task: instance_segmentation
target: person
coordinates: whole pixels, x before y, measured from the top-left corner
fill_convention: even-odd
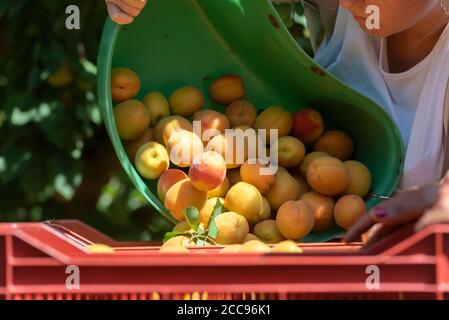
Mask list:
[[[137,17],[146,5],[147,1],[145,0],[106,0],[107,10],[109,15],[112,21],[122,25],[129,24],[133,22],[135,17]]]
[[[414,228],[418,231],[431,224],[449,222],[449,177],[444,177],[449,168],[449,157],[447,151],[449,96],[449,0],[307,0],[305,12],[315,51],[315,61],[348,85],[376,102],[393,118],[399,129],[406,147],[404,170],[399,189],[392,198],[375,207],[345,234],[344,241],[354,241],[367,231],[368,244],[374,243],[403,224],[417,221]],[[372,6],[377,9],[379,26],[373,27],[369,20],[375,12]]]
[[[378,103],[396,122],[406,146],[404,173],[400,183],[400,190],[390,199],[371,209],[345,236],[345,242],[359,239],[366,232],[369,244],[375,242],[403,224],[417,221],[415,228],[419,230],[431,224],[449,222],[449,175],[442,179],[449,168],[449,158],[446,151],[449,121],[449,92],[448,88],[449,72],[449,0],[276,0],[272,1],[278,3],[305,2],[305,12],[315,52],[314,60],[345,83]],[[111,18],[119,24],[131,23],[146,4],[145,0],[106,0]],[[380,25],[374,28],[366,23],[372,13],[367,5],[378,7]]]

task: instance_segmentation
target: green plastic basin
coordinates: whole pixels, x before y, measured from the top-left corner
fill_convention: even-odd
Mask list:
[[[395,189],[402,173],[404,149],[399,130],[387,114],[377,105],[365,97],[353,91],[317,65],[298,45],[285,27],[270,1],[240,0],[152,0],[132,25],[120,27],[108,19],[105,24],[98,59],[98,86],[99,102],[107,130],[123,168],[136,187],[151,205],[174,224],[174,219],[156,196],[156,182],[142,179],[128,158],[117,132],[113,115],[113,105],[110,89],[111,68],[122,66],[134,69],[141,76],[142,88],[137,98],[142,98],[148,91],[159,91],[168,96],[177,88],[187,85],[197,86],[207,93],[211,80],[224,74],[239,74],[244,80],[248,99],[260,110],[273,105],[280,105],[293,112],[306,107],[316,108],[322,113],[328,129],[341,129],[347,132],[354,138],[356,145],[355,158],[369,167],[373,175],[372,193],[389,197]],[[318,242],[325,241],[342,234],[342,230],[337,227],[324,232],[313,233],[303,240],[307,242]],[[224,107],[207,100],[205,107],[223,111]],[[378,202],[377,197],[368,201],[369,208]]]

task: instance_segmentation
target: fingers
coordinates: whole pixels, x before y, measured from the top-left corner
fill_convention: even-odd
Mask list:
[[[380,223],[386,227],[390,227],[415,221],[422,216],[423,212],[432,206],[435,202],[439,193],[439,185],[429,185],[422,187],[408,190],[397,193],[394,197],[373,208],[369,213],[365,215],[348,231],[343,240],[346,242],[356,241],[361,235],[372,227],[376,223]]]
[[[112,21],[116,23],[121,25],[128,24],[132,23],[134,19],[133,17],[125,13],[118,7],[114,4],[110,3],[107,3],[107,7],[108,13]]]
[[[344,242],[353,242],[358,240],[361,236],[364,233],[371,228],[374,224],[375,223],[371,216],[371,214],[364,214],[358,221],[355,225],[351,227],[345,235],[343,239]]]
[[[139,15],[140,11],[141,10],[130,5],[124,0],[107,0],[111,3],[114,4],[118,7],[119,7],[121,11],[133,17],[137,17]]]
[[[131,23],[135,17],[137,17],[145,6],[147,2],[146,0],[106,0],[108,7],[108,11],[111,17],[111,19],[119,24]],[[126,21],[125,23],[122,21]]]
[[[137,9],[142,10],[145,6],[147,2],[147,0],[121,0],[121,1],[126,3],[131,6]]]
[[[427,210],[420,220],[419,220],[415,226],[415,230],[419,231],[429,226],[434,224],[449,223],[449,181],[446,177],[442,183],[438,193],[437,199],[435,205],[431,209]]]
[[[373,226],[366,234],[366,238],[364,242],[365,244],[364,243],[365,248],[369,247],[373,245],[392,233],[399,228],[401,227],[399,226],[387,226],[380,223],[378,223]]]
[[[439,207],[443,209],[449,210],[449,180],[447,176],[446,176],[441,183],[436,202],[434,207]]]
[[[429,210],[428,210],[416,224],[415,227],[415,231],[420,231],[427,227],[431,225],[438,224],[448,224],[449,222],[449,211],[447,210],[442,209],[438,208],[434,208]]]
[[[395,226],[395,225],[407,223],[415,221],[422,216],[425,209],[426,208],[421,206],[417,201],[410,201],[410,203],[393,203],[395,204],[386,208],[387,204],[382,204],[382,207],[377,207],[373,209],[370,213],[374,221],[381,223],[387,226]]]
[[[382,204],[373,208],[370,213],[372,215],[372,219],[377,222],[381,222],[382,224],[391,226],[411,222],[417,220],[422,215],[424,211],[431,207],[435,202],[437,198],[439,188],[438,185],[430,185],[419,188],[403,191],[398,193],[392,198],[383,202]]]

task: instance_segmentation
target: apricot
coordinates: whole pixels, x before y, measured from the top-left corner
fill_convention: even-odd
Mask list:
[[[344,192],[344,194],[348,195],[352,194],[364,198],[368,193],[371,187],[372,181],[372,176],[369,170],[366,166],[361,163],[357,161],[347,161],[343,163],[349,173],[350,178],[350,182],[348,187]]]
[[[136,96],[140,89],[141,84],[138,76],[135,72],[128,68],[114,68],[111,72],[111,89],[112,99],[115,101],[122,101],[126,100],[131,99]]]
[[[190,239],[186,236],[177,236],[171,238],[164,243],[163,243],[162,247],[185,247],[190,245],[193,244]]]
[[[239,125],[241,126],[236,126],[231,129],[236,130],[240,129],[244,132],[246,132],[246,130],[251,129],[255,130],[253,128],[245,125]]]
[[[324,125],[323,120],[319,112],[313,109],[308,109],[299,110],[294,116],[294,122],[292,131],[292,135],[300,140],[306,144],[312,143],[318,139],[323,133],[324,129]]]
[[[183,233],[187,232],[191,230],[191,226],[187,223],[188,222],[184,220],[179,222],[178,222],[174,227],[172,231],[174,232],[178,232]]]
[[[271,252],[271,248],[266,244],[258,240],[250,240],[252,241],[245,242],[240,248],[239,253],[267,253]]]
[[[254,226],[254,233],[258,238],[266,243],[277,243],[284,240],[285,239],[281,233],[279,231],[275,220],[266,220],[258,223]]]
[[[216,111],[212,110],[202,110],[197,112],[193,115],[194,127],[197,120],[200,124],[201,134],[197,133],[201,138],[204,144],[205,144],[217,135],[225,133],[225,130],[230,128],[230,122],[226,116]]]
[[[168,247],[161,247],[159,250],[160,253],[179,254],[186,254],[191,252],[186,248],[181,246],[170,246]]]
[[[194,159],[202,154],[203,150],[203,144],[201,140],[197,135],[192,132],[185,130],[181,129],[173,132],[167,142],[167,148],[169,153],[170,159],[172,163],[179,167],[189,167],[194,163]]]
[[[239,182],[243,181],[242,180],[240,173],[240,169],[235,169],[231,170],[227,170],[227,175],[229,182],[229,186],[231,187],[238,183]]]
[[[239,252],[242,245],[238,244],[234,244],[236,245],[227,245],[222,249],[221,249],[219,253],[223,253],[228,254],[233,253],[237,253]]]
[[[139,148],[143,145],[149,142],[154,141],[154,129],[149,127],[145,130],[145,131],[142,136],[135,140],[125,142],[124,147],[126,152],[128,156],[131,161],[134,161],[136,155]]]
[[[330,157],[321,157],[312,161],[307,172],[307,181],[313,190],[324,195],[332,196],[343,193],[349,185],[350,181],[350,177],[348,171],[342,162],[336,158]]]
[[[221,104],[228,104],[243,98],[245,94],[245,90],[243,80],[239,76],[235,75],[227,75],[214,80],[209,89],[209,93],[213,100]]]
[[[254,106],[250,102],[241,100],[237,100],[232,103],[226,108],[225,113],[228,118],[230,122],[231,127],[237,127],[244,126],[253,127],[257,117],[257,112]]]
[[[267,199],[262,196],[262,204],[257,216],[252,216],[251,218],[247,219],[249,224],[252,225],[254,225],[260,222],[261,221],[269,219],[271,216],[271,208],[269,203]]]
[[[277,244],[272,250],[272,252],[283,253],[302,253],[303,251],[294,241],[290,240],[286,240]]]
[[[328,156],[329,156],[327,153],[323,152],[315,151],[317,152],[308,153],[310,154],[306,155],[300,167],[300,171],[301,175],[305,178],[307,177],[307,173],[310,163],[314,160],[321,157]]]
[[[286,168],[279,166],[277,171],[279,172],[283,171],[281,172],[289,172],[290,173]]]
[[[240,168],[240,175],[242,180],[253,185],[263,194],[269,191],[271,187],[275,182],[276,178],[275,174],[268,174],[264,173],[263,168],[268,168],[268,165],[263,165],[255,160],[252,159],[245,162]]]
[[[227,176],[226,175],[223,181],[219,186],[212,190],[208,192],[208,198],[218,197],[222,197],[224,198],[228,191],[230,187],[229,180]]]
[[[306,152],[304,144],[299,140],[293,137],[285,136],[278,139],[273,146],[277,146],[278,160],[278,164],[283,167],[288,168],[298,167],[303,160],[305,156],[305,152]]]
[[[248,233],[248,234],[243,243],[244,243],[254,240],[260,241],[260,240],[257,236],[252,233]]]
[[[328,131],[315,143],[314,148],[316,151],[320,151],[325,152],[331,156],[343,161],[350,159],[354,151],[354,143],[351,137],[345,133],[341,131]]]
[[[201,222],[204,226],[208,226],[210,217],[212,215],[213,209],[217,202],[218,199],[223,206],[224,204],[224,198],[215,197],[207,200],[205,205],[204,206],[199,212],[199,216],[200,224]]]
[[[292,115],[281,107],[277,106],[273,106],[268,108],[261,113],[257,118],[254,126],[256,130],[262,129],[266,130],[266,143],[269,144],[271,140],[270,131],[272,129],[277,130],[278,135],[277,136],[278,138],[289,135],[293,125],[293,120]]]
[[[284,202],[291,200],[296,200],[299,198],[300,188],[298,182],[286,171],[280,170],[276,175],[275,182],[270,189],[265,195],[270,204],[272,210],[278,210]]]
[[[165,207],[170,211],[174,218],[180,221],[185,219],[183,211],[188,207],[194,207],[200,210],[205,206],[207,199],[207,192],[198,190],[194,187],[189,179],[185,179],[176,183],[167,191],[166,196],[164,202]]]
[[[48,77],[47,82],[53,87],[57,88],[61,88],[66,86],[72,83],[74,79],[73,73],[70,67],[67,63],[62,63],[64,64],[60,65],[58,69]]]
[[[193,162],[189,170],[189,177],[194,187],[200,190],[205,191],[210,191],[220,186],[226,177],[226,165],[225,161],[221,155],[213,151],[209,151],[198,155],[194,158]]]
[[[220,154],[225,160],[227,165],[227,169],[234,169],[239,167],[247,158],[247,151],[245,147],[246,143],[243,139],[240,143],[238,140],[238,137],[231,135],[225,135],[221,134],[223,135],[218,135],[211,139],[204,150],[210,151],[214,151]]]
[[[156,179],[160,177],[164,172],[168,170],[170,163],[167,151],[165,147],[155,142],[149,142],[140,147],[137,152],[135,161],[135,165],[137,170],[141,176],[147,179]]]
[[[176,90],[177,91],[173,92],[169,99],[170,104],[172,113],[176,115],[187,117],[192,116],[196,111],[200,110],[206,100],[201,90],[196,87],[187,86]]]
[[[234,212],[224,212],[215,218],[215,223],[217,227],[218,231],[218,235],[214,239],[215,242],[226,245],[229,244],[242,244],[249,232],[249,226],[247,220],[242,216]]]
[[[264,197],[262,197],[262,205],[261,209],[258,214],[259,221],[263,221],[269,219],[271,215],[271,209],[270,204],[266,198]]]
[[[166,117],[170,116],[170,107],[168,101],[165,96],[161,93],[157,92],[150,92],[143,98],[143,102],[148,109],[150,113],[151,117],[151,124],[152,126],[156,125],[159,120]]]
[[[364,214],[366,210],[365,202],[359,196],[353,195],[346,195],[338,200],[334,208],[334,217],[337,224],[345,230],[349,230]]]
[[[230,188],[226,196],[224,205],[228,210],[236,212],[241,215],[245,217],[248,221],[258,221],[258,215],[261,210],[263,202],[262,197],[260,193],[257,188],[250,184],[245,182],[238,182],[237,184]]]
[[[305,179],[298,173],[296,173],[292,175],[294,179],[298,182],[299,186],[299,196],[301,196],[306,193],[311,191],[312,190]]]
[[[85,248],[89,253],[100,254],[105,254],[114,253],[115,251],[115,249],[109,246],[104,244],[97,243],[95,244],[91,244],[86,246]]]
[[[335,202],[332,198],[321,195],[315,192],[304,193],[299,199],[305,201],[313,213],[315,218],[315,222],[312,230],[318,232],[323,231],[328,229],[334,225],[334,216],[333,214]]]
[[[240,126],[233,128],[231,133],[233,138],[232,142],[234,143],[234,150],[240,153],[237,155],[243,155],[243,160],[246,160],[250,158],[256,158],[268,160],[269,156],[266,151],[267,147],[261,136],[258,135],[255,129],[245,126]],[[239,162],[237,163],[241,164],[244,162]]]
[[[305,201],[300,200],[296,201],[288,201],[283,204],[279,209],[276,216],[276,223],[279,231],[285,238],[294,240],[301,239],[307,235],[312,231],[315,221],[314,215],[313,213]]]
[[[172,133],[178,130],[183,129],[189,131],[193,131],[193,127],[189,120],[179,116],[169,116],[160,120],[155,127],[154,136],[156,142],[166,145]]]
[[[187,174],[182,171],[178,169],[170,169],[166,171],[160,176],[160,177],[157,184],[157,192],[159,199],[163,202],[164,202],[166,193],[173,185],[182,180],[184,180],[188,178]]]
[[[150,124],[151,118],[150,114],[148,110],[142,102],[135,100],[128,100],[121,103],[114,107],[113,111],[115,122],[117,129],[119,135],[122,140],[128,141],[137,139],[144,134]]]

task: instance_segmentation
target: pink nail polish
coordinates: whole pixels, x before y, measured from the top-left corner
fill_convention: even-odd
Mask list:
[[[377,207],[373,209],[374,215],[379,219],[383,219],[387,217],[388,215],[388,210],[385,208],[379,207]]]

